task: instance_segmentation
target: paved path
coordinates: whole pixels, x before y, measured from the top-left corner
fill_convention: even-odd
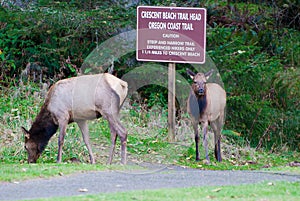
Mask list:
[[[147,189],[172,188],[177,188],[199,186],[236,185],[254,183],[265,181],[285,181],[300,182],[300,175],[275,174],[273,173],[245,171],[217,171],[199,170],[177,167],[166,167],[164,168],[146,171],[135,170],[130,172],[112,171],[102,171],[82,173],[46,179],[35,179],[27,181],[23,181],[18,183],[0,183],[0,200],[16,200],[62,196],[69,196],[87,194],[94,194],[112,192],[116,192]],[[81,192],[87,189],[87,192]]]

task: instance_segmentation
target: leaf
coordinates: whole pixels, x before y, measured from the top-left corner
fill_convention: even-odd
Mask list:
[[[217,189],[213,189],[212,192],[218,192],[222,190],[222,188],[215,188]]]
[[[81,188],[77,190],[80,192],[88,192],[88,189],[84,188]]]
[[[84,74],[87,74],[92,71],[92,68],[87,68],[84,70]]]

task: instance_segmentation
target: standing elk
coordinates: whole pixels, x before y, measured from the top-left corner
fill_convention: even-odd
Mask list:
[[[188,100],[188,106],[187,108],[191,118],[194,131],[195,135],[196,151],[196,161],[200,160],[199,153],[199,140],[198,125],[200,122],[202,127],[203,133],[203,145],[205,148],[205,152],[206,162],[210,164],[210,160],[208,154],[208,150],[207,133],[208,125],[210,125],[214,133],[215,151],[215,156],[216,160],[220,162],[222,161],[221,152],[220,142],[221,138],[221,130],[224,123],[224,115],[226,103],[226,93],[224,89],[219,85],[215,83],[206,83],[213,71],[213,69],[206,73],[195,73],[188,69],[187,70],[187,74],[193,79],[193,83],[191,89]]]
[[[87,120],[91,120],[103,116],[109,123],[111,134],[111,140],[112,144],[108,161],[109,165],[112,161],[117,136],[119,136],[121,141],[121,162],[126,165],[126,154],[127,132],[120,122],[119,113],[121,106],[127,95],[128,88],[127,83],[108,73],[93,75],[87,75],[60,80],[49,89],[44,103],[29,131],[22,127],[22,130],[25,136],[25,149],[27,150],[29,163],[35,163],[47,145],[50,139],[56,132],[59,126],[58,152],[57,163],[61,162],[62,158],[62,149],[68,123],[76,122],[80,129],[85,143],[88,150],[91,164],[95,164],[95,161],[90,144]]]

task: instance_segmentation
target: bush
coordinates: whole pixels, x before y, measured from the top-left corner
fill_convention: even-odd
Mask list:
[[[71,3],[59,2],[53,2],[41,7],[37,5],[24,10],[18,7],[14,9],[1,7],[0,12],[0,49],[2,53],[0,62],[1,68],[1,75],[4,77],[20,77],[22,70],[26,67],[28,63],[37,63],[43,70],[45,75],[52,78],[56,77],[59,79],[70,76],[74,76],[89,53],[100,43],[127,26],[132,25],[132,20],[127,20],[133,17],[132,9],[126,9],[112,4],[109,10],[101,7],[90,10],[82,10]]]

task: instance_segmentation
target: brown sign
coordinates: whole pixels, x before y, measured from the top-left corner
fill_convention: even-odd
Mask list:
[[[137,60],[146,61],[170,62],[185,63],[205,63],[206,35],[206,10],[202,8],[165,7],[139,6],[137,9],[137,49],[136,54]]]

